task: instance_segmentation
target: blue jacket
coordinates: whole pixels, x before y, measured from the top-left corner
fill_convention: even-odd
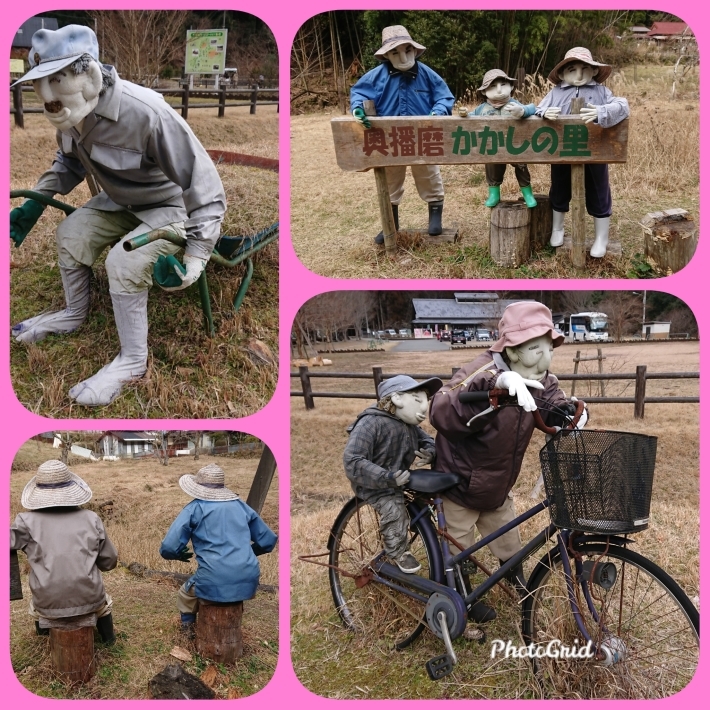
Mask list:
[[[417,61],[412,69],[406,72],[400,72],[394,69],[389,62],[384,62],[379,66],[363,75],[351,89],[350,97],[351,109],[362,108],[364,100],[374,100],[377,116],[405,116],[450,115],[455,99],[445,82],[439,75],[427,66]]]
[[[196,597],[218,602],[234,602],[252,598],[258,586],[260,571],[256,556],[273,550],[278,538],[254,511],[241,500],[223,501],[207,501],[195,499],[185,506],[171,526],[161,544],[160,554],[164,559],[177,560],[180,552],[191,539],[198,566],[197,572],[187,582],[188,588],[194,584]]]

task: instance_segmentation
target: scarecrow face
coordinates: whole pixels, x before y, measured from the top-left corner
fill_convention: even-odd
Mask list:
[[[400,71],[407,71],[413,67],[416,59],[416,50],[410,43],[404,43],[388,51],[385,56],[390,62],[394,68]]]
[[[563,67],[561,74],[564,81],[573,86],[582,86],[587,84],[599,73],[599,67],[595,67],[581,62],[571,62]]]
[[[102,84],[102,77],[97,63],[91,62],[88,71],[76,75],[69,66],[49,76],[33,81],[33,88],[44,103],[44,115],[59,131],[67,131],[71,128],[78,125],[97,105]]]
[[[496,101],[505,100],[511,96],[513,89],[512,83],[504,79],[495,79],[484,91],[485,96],[489,99]]]
[[[390,399],[396,408],[395,416],[401,420],[408,424],[417,425],[425,420],[428,408],[428,396],[426,390],[421,389],[411,391],[394,393]]]
[[[532,339],[518,346],[506,348],[506,353],[510,362],[510,369],[516,372],[526,379],[541,380],[549,369],[553,354],[553,341],[551,335],[547,334]]]

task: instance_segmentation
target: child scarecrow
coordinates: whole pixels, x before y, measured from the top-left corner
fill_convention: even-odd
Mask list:
[[[179,589],[177,602],[183,634],[193,639],[199,598],[216,602],[237,602],[253,598],[259,582],[260,570],[256,556],[273,551],[277,538],[256,512],[240,499],[238,495],[225,486],[225,473],[217,464],[208,464],[193,475],[184,475],[179,480],[179,485],[193,500],[184,507],[167,532],[160,548],[160,555],[167,560],[189,561],[193,556],[187,546],[190,540],[198,563],[197,571]]]
[[[30,512],[19,514],[10,530],[10,549],[23,551],[27,556],[30,567],[29,583],[31,592],[30,615],[35,618],[35,627],[39,635],[49,635],[49,628],[69,619],[80,625],[96,625],[103,642],[111,645],[115,640],[112,616],[112,600],[104,589],[101,572],[114,569],[117,564],[117,551],[107,536],[101,520],[94,512],[80,507],[91,499],[92,491],[85,481],[69,470],[65,464],[57,460],[49,460],[40,465],[35,476],[29,481],[22,492],[21,505]]]

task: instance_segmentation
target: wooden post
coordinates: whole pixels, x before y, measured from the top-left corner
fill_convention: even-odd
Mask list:
[[[15,126],[24,130],[24,118],[23,107],[22,88],[22,84],[18,84],[12,88],[13,96],[14,118]]]
[[[489,237],[491,258],[497,265],[514,268],[525,262],[530,257],[530,211],[524,203],[518,202],[502,201],[491,210],[490,231]]]
[[[548,244],[551,236],[552,228],[552,209],[548,194],[536,194],[534,196],[537,202],[537,206],[529,210],[530,214],[530,237],[529,235],[530,248],[532,252],[539,252]],[[522,198],[519,198],[518,202],[522,202]]]
[[[258,96],[258,84],[254,84],[252,87],[251,99],[250,112],[252,115],[256,113],[257,100]]]
[[[303,365],[299,367],[299,375],[302,387],[304,401],[307,409],[310,410],[315,408],[314,401],[309,374],[308,367]]]
[[[276,462],[273,453],[265,443],[253,482],[250,489],[247,499],[247,505],[260,514],[262,509],[272,481],[276,468]]]
[[[598,362],[598,370],[600,375],[603,374],[603,359],[604,359],[601,348],[597,348]],[[600,386],[601,396],[605,398],[605,380],[600,378]]]
[[[581,358],[581,351],[578,350],[574,359],[574,375],[578,374],[578,369]],[[569,396],[574,396],[575,392],[576,380],[572,380],[571,395]]]
[[[571,252],[572,265],[576,268],[583,268],[586,262],[585,239],[585,215],[586,211],[585,202],[584,169],[584,165],[574,164],[571,168],[571,195],[570,206],[571,238],[572,247]],[[572,100],[571,114],[579,114],[585,102],[581,96]]]
[[[388,257],[394,257],[397,250],[396,231],[394,219],[387,181],[386,168],[374,168],[374,172],[376,181],[377,191],[385,250]]]
[[[646,379],[646,374],[647,366],[643,365],[639,365],[636,369],[635,392],[635,399],[634,418],[639,419],[644,419],[645,401]]]
[[[16,550],[10,550],[10,600],[19,600],[23,598],[20,572],[18,556]]]
[[[686,210],[676,208],[661,212],[649,213],[641,221],[641,225],[644,232],[644,250],[647,260],[660,275],[665,276],[681,270],[692,258],[698,245],[698,227]]]
[[[97,670],[94,655],[94,626],[84,626],[74,629],[50,628],[50,654],[52,665],[63,681],[71,685],[76,685],[88,682]]]
[[[199,606],[196,627],[196,646],[199,654],[218,663],[232,664],[243,655],[243,645],[241,625],[243,612],[243,602],[222,603],[199,599]]]
[[[219,104],[218,111],[218,117],[223,118],[225,114],[226,94],[226,84],[222,84],[218,92],[218,100]]]
[[[188,81],[185,81],[183,90],[182,103],[182,109],[181,114],[183,119],[187,120],[188,116],[189,98],[189,93],[190,89]]]
[[[373,376],[375,387],[375,398],[379,400],[379,385],[383,380],[382,371],[382,367],[373,366]]]

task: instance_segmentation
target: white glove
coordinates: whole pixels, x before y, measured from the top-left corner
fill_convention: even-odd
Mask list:
[[[501,113],[506,114],[518,119],[524,117],[524,107],[516,103],[510,102],[503,107]]]
[[[544,111],[543,116],[545,119],[552,120],[557,120],[562,110],[558,107],[550,107]]]
[[[415,456],[418,460],[413,465],[414,468],[421,468],[430,464],[434,460],[435,456],[435,452],[430,451],[421,449],[415,452]]]
[[[183,258],[183,264],[186,269],[185,275],[177,266],[173,267],[176,273],[183,283],[179,286],[163,288],[167,291],[175,291],[185,289],[197,281],[205,268],[207,260],[202,258],[185,254]]]
[[[394,480],[397,486],[400,487],[404,486],[409,481],[410,477],[410,472],[407,470],[400,470],[394,473]]]
[[[541,383],[534,380],[525,379],[518,373],[514,371],[507,371],[500,374],[497,379],[494,388],[507,389],[510,396],[516,396],[518,405],[528,412],[536,410],[537,406],[532,395],[527,388],[544,389]]]
[[[580,114],[585,123],[595,122],[598,118],[598,107],[590,105],[584,107],[580,110]]]
[[[468,113],[469,113],[468,107],[464,106],[459,106],[457,112],[458,110],[458,115],[461,117],[468,117]]]

